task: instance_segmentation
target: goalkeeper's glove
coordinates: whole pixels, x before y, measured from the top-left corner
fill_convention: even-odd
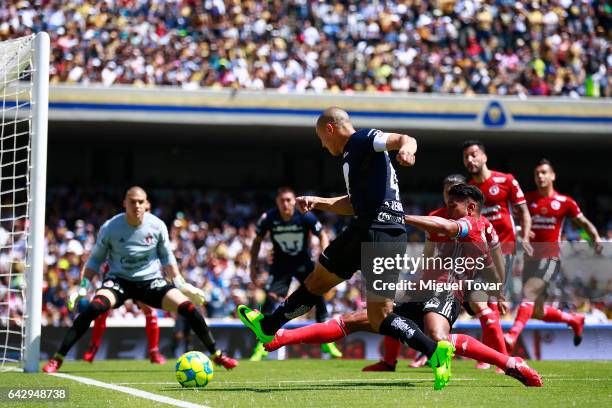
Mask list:
[[[178,276],[173,279],[173,284],[184,294],[196,305],[203,305],[205,302],[205,295],[203,291],[188,283],[185,280],[182,276]]]
[[[76,305],[77,305],[81,298],[87,296],[87,287],[90,281],[86,278],[83,278],[80,283],[80,287],[76,290],[70,293],[68,299],[67,306],[69,311],[73,311]]]

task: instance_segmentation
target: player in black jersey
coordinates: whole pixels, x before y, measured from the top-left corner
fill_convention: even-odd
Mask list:
[[[237,313],[242,322],[255,333],[260,342],[267,343],[273,340],[275,334],[285,323],[309,311],[321,295],[353,275],[355,271],[362,269],[367,288],[367,308],[368,320],[374,332],[393,337],[429,356],[436,379],[436,390],[444,387],[450,378],[450,363],[455,348],[447,341],[436,342],[423,334],[415,322],[393,313],[394,290],[376,291],[372,265],[367,262],[362,263],[362,255],[368,255],[362,249],[362,243],[374,248],[376,256],[391,257],[405,253],[407,239],[403,211],[397,179],[388,151],[397,150],[397,162],[405,167],[414,165],[417,148],[416,140],[404,134],[386,133],[376,129],[365,129],[355,130],[346,111],[332,106],[319,115],[316,125],[316,133],[322,144],[332,155],[342,157],[342,168],[347,189],[347,195],[332,198],[312,197],[297,197],[297,205],[301,212],[317,209],[352,216],[352,222],[322,253],[313,271],[299,288],[294,292],[271,314],[266,315],[243,305],[238,306]],[[389,283],[396,283],[399,276],[399,269],[389,269],[375,277]]]
[[[269,272],[269,277],[264,287],[266,294],[266,299],[261,309],[263,313],[272,313],[277,303],[284,300],[288,293],[293,276],[302,283],[314,268],[314,264],[311,258],[309,245],[311,232],[319,238],[321,252],[328,246],[329,240],[321,224],[313,213],[309,212],[303,214],[295,210],[296,198],[294,191],[288,187],[282,187],[278,189],[276,200],[276,207],[264,213],[257,222],[256,231],[257,235],[251,248],[251,262],[250,267],[251,279],[255,284],[259,282],[257,278],[258,270],[257,260],[262,241],[269,232],[273,247],[273,258]],[[324,322],[329,318],[324,298],[320,296],[315,305],[317,322]],[[321,351],[335,358],[339,358],[343,355],[332,342],[321,345]],[[258,342],[250,361],[258,361],[267,356],[268,352],[264,348],[262,343]]]

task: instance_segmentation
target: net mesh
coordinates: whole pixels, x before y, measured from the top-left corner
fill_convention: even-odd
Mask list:
[[[31,144],[32,111],[30,103],[33,86],[32,75],[34,51],[34,35],[22,38],[0,42],[0,94],[2,98],[0,117],[0,371],[20,369],[24,353],[26,311],[25,278],[29,231],[28,215],[30,198]]]

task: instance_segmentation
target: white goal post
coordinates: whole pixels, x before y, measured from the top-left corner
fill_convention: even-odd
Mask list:
[[[0,42],[0,95],[2,99],[0,109],[0,324],[0,370],[23,370],[27,372],[38,372],[40,356],[45,214],[49,70],[50,40],[47,33],[42,32],[35,35]]]

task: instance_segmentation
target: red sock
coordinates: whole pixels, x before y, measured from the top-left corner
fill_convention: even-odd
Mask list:
[[[503,332],[501,328],[498,309],[496,304],[492,303],[477,315],[481,324],[483,335],[483,343],[489,347],[503,354],[507,354],[505,343],[503,336]]]
[[[462,334],[452,334],[450,337],[451,343],[455,346],[457,355],[467,357],[475,360],[480,361],[497,366],[505,370],[508,367],[513,367],[515,363],[515,359],[499,352],[485,345],[476,339],[470,336]]]
[[[94,321],[94,324],[92,332],[92,336],[90,344],[90,347],[94,347],[99,348],[101,343],[102,337],[106,329],[106,320],[110,312],[108,311],[97,317]]]
[[[534,302],[523,300],[520,305],[516,316],[515,321],[512,327],[508,332],[515,337],[518,337],[524,328],[528,320],[532,317],[535,305],[534,306]]]
[[[159,340],[159,330],[156,313],[152,310],[150,313],[145,315],[146,319],[146,332],[148,340],[149,347],[149,351],[158,350]]]
[[[340,317],[336,319],[332,319],[322,323],[318,323],[296,329],[280,329],[275,336],[275,341],[280,347],[292,344],[300,344],[304,343],[311,344],[320,344],[327,343],[339,340],[347,335],[345,331],[344,324]]]
[[[399,354],[401,344],[400,341],[388,336],[384,336],[384,350],[383,361],[390,365],[394,365],[397,363],[397,359]]]
[[[575,322],[575,316],[569,313],[562,311],[551,306],[545,305],[544,308],[544,314],[542,320],[546,322],[562,322],[571,325]]]

